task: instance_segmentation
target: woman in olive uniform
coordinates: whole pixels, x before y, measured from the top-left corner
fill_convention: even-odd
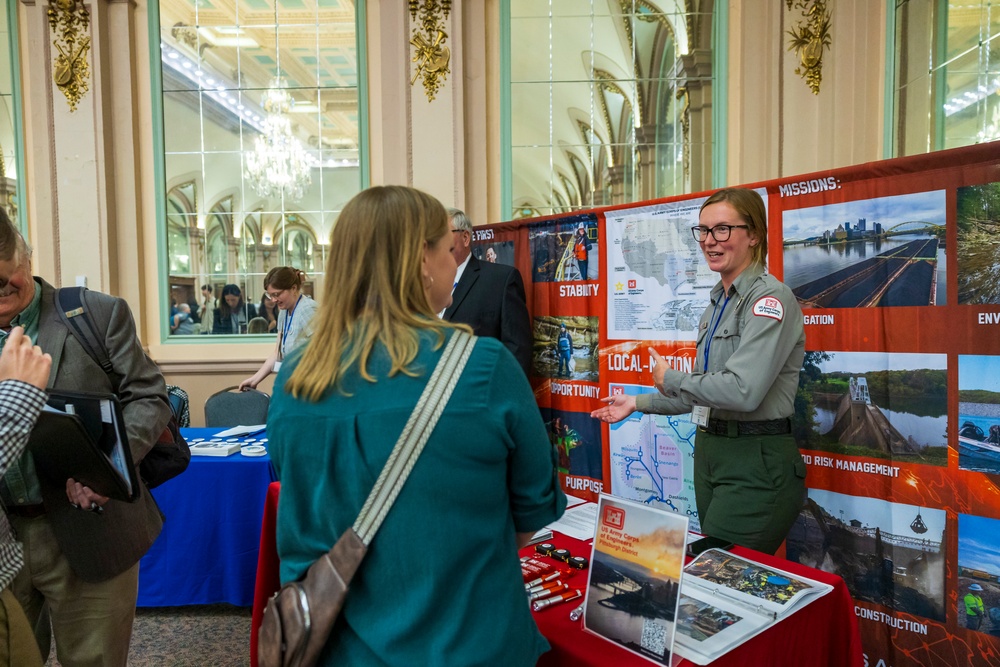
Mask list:
[[[694,455],[694,482],[701,532],[768,553],[776,552],[803,505],[805,466],[789,427],[804,354],[805,339],[802,312],[790,288],[766,272],[766,214],[761,196],[751,190],[733,188],[716,192],[702,205],[698,226],[691,228],[711,269],[721,275],[699,324],[695,372],[687,373],[669,368],[657,351],[649,349],[656,363],[653,375],[658,394],[608,396],[601,401],[605,404],[591,415],[610,423],[621,421],[636,411],[657,414],[691,413],[692,422],[698,424]]]

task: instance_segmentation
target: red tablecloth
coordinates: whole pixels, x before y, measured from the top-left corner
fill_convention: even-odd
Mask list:
[[[250,667],[257,667],[257,635],[267,601],[280,588],[279,573],[279,561],[276,549],[276,517],[280,485],[277,481],[270,484],[267,491],[261,529],[260,546],[252,612],[250,648]]]
[[[833,590],[712,663],[713,667],[804,667],[853,667],[863,665],[862,649],[853,601],[843,580],[839,577],[754,551],[737,547],[733,552],[763,564],[830,584]],[[569,621],[569,612],[581,603],[582,599],[564,603],[534,613],[538,626],[553,648],[538,661],[539,667],[639,666],[648,667],[651,663],[597,636],[583,631],[582,621]],[[276,516],[280,483],[274,481],[268,489],[262,525],[260,551],[251,628],[251,667],[257,667],[256,637],[266,602],[279,587],[275,534]],[[556,547],[568,549],[571,554],[591,558],[590,544],[557,533],[551,541]],[[587,570],[573,573],[567,583],[585,592],[587,575]],[[521,550],[521,556],[535,554],[533,546]],[[692,667],[693,663],[675,658],[675,664]]]
[[[835,589],[781,621],[776,625],[713,662],[712,667],[794,666],[825,667],[851,667],[863,665],[861,642],[852,599],[844,582],[840,577],[761,553],[737,547],[733,552],[766,565],[830,584]],[[538,661],[539,667],[638,666],[648,667],[651,662],[583,630],[583,621],[570,621],[569,612],[580,604],[582,599],[567,602],[533,613],[540,629],[553,648]],[[551,541],[556,547],[568,549],[573,556],[591,557],[591,545],[557,533]],[[573,574],[566,583],[585,592],[588,573],[584,570]],[[674,664],[690,667],[695,663],[675,658]],[[521,556],[534,554],[534,546],[521,550]]]

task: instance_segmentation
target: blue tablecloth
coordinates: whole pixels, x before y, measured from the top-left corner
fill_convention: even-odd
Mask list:
[[[187,471],[151,491],[166,518],[163,531],[140,563],[138,607],[226,603],[242,606],[252,606],[259,547],[261,524],[268,485],[276,479],[268,456],[250,457],[234,454],[227,457],[193,456]],[[224,429],[217,428],[181,429],[186,439],[210,437]]]

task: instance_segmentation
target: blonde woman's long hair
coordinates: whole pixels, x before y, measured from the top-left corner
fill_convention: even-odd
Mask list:
[[[374,383],[375,379],[368,371],[368,362],[377,343],[384,344],[391,361],[390,376],[400,372],[414,377],[418,373],[409,367],[418,353],[420,330],[430,330],[437,334],[436,348],[444,342],[446,330],[458,328],[469,331],[464,325],[455,325],[438,318],[427,299],[422,266],[426,247],[439,241],[450,232],[446,211],[440,202],[426,193],[404,186],[378,186],[362,191],[346,204],[332,230],[324,291],[313,325],[314,332],[285,388],[295,397],[317,402],[330,387],[342,388],[340,383],[346,372],[356,364],[362,377]]]

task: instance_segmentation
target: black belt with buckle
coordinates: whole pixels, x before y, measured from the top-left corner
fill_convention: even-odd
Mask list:
[[[44,504],[38,503],[40,504],[26,505],[11,505],[6,508],[8,513],[24,518],[36,518],[47,513]]]
[[[783,435],[791,432],[790,418],[755,421],[744,421],[713,419],[709,419],[707,425],[701,429],[709,434],[726,437],[734,437],[754,435]]]

